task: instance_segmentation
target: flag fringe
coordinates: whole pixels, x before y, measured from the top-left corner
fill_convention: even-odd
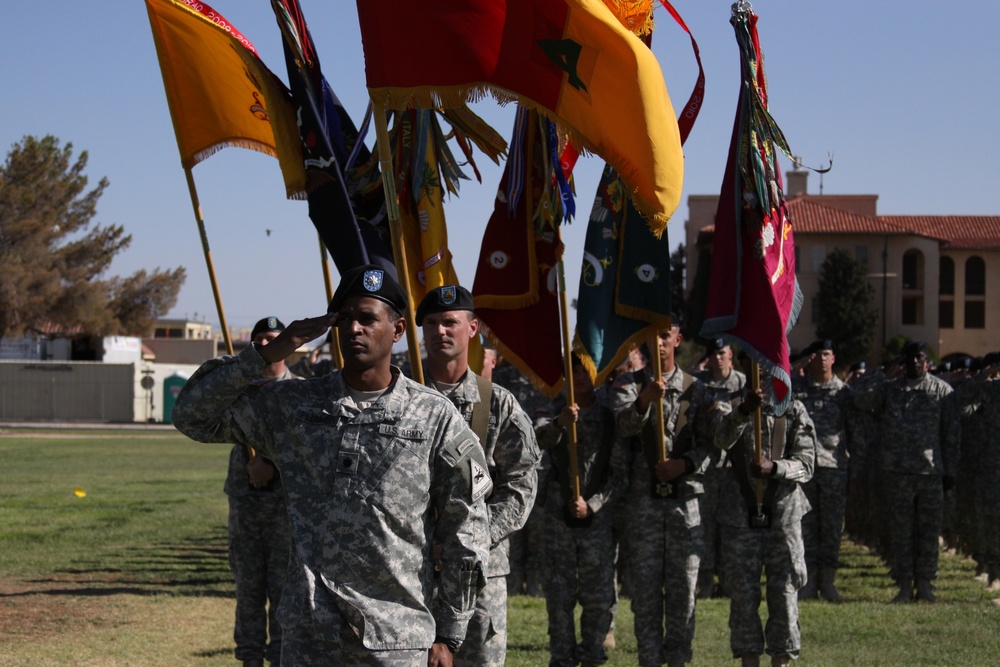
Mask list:
[[[601,386],[609,376],[627,357],[631,350],[639,347],[645,343],[663,327],[652,325],[643,328],[630,336],[619,346],[614,355],[602,372],[598,370],[595,362],[581,341],[578,334],[574,335],[572,346],[574,351],[581,359],[583,364],[590,375],[595,387]]]
[[[562,391],[565,381],[562,375],[554,386],[550,386],[537,374],[533,372],[525,361],[510,348],[503,344],[488,327],[483,326],[482,332],[490,341],[499,354],[525,375],[536,389],[548,398],[556,398]]]
[[[556,123],[582,155],[599,154],[615,169],[626,184],[634,182],[639,175],[639,169],[621,152],[613,150],[599,152],[596,147],[583,133],[568,125],[558,115],[528,98],[496,85],[480,83],[448,86],[426,86],[403,88],[368,88],[374,104],[381,104],[390,109],[402,110],[409,107],[424,108],[452,108],[459,107],[491,97],[501,106],[514,102],[533,110]],[[663,213],[658,206],[639,197],[637,188],[630,186],[626,189],[635,207],[647,222],[651,232],[657,239],[661,238],[673,213]]]
[[[194,153],[188,162],[182,165],[186,168],[190,168],[203,161],[225,148],[232,147],[253,150],[278,158],[277,152],[273,147],[257,140],[246,138],[231,138],[216,143]]]

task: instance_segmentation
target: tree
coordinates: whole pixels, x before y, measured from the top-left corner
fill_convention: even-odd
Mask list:
[[[132,240],[120,225],[103,226],[92,224],[100,197],[109,184],[105,178],[87,192],[88,178],[84,173],[89,155],[84,150],[73,162],[71,142],[62,147],[57,137],[25,137],[11,148],[0,172],[0,337],[18,335],[48,321],[68,331],[78,327],[97,335],[150,335],[153,322],[172,308],[186,276],[183,266],[171,271],[138,272],[128,279],[100,280],[116,255],[127,248]]]
[[[875,305],[875,290],[868,280],[866,266],[844,249],[834,249],[824,260],[819,279],[819,290],[817,294],[818,316],[817,337],[834,341],[838,365],[845,366],[863,360],[869,355],[875,340],[875,331],[878,320],[878,311]]]

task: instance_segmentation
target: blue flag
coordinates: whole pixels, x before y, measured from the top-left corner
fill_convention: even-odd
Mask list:
[[[666,237],[656,238],[627,195],[624,185],[612,167],[606,166],[599,185],[587,230],[579,289],[576,334],[573,347],[590,372],[596,385],[600,385],[632,349],[671,324],[669,244]]]
[[[309,215],[340,273],[367,263],[377,263],[396,278],[396,273],[386,231],[378,226],[384,215],[384,200],[376,166],[356,127],[325,79],[304,18],[297,0],[272,0],[271,4],[283,36],[284,53],[292,98],[299,120],[299,131],[306,173]]]

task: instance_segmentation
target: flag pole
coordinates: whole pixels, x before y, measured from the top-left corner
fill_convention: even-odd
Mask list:
[[[755,444],[755,461],[759,466],[762,462],[763,458],[762,443],[762,419],[761,408],[759,405],[754,412],[753,417]],[[760,390],[761,385],[760,378],[760,363],[754,360],[751,366],[751,388],[754,393]],[[763,518],[763,480],[757,477],[755,489],[757,508],[757,517]]]
[[[325,286],[327,299],[327,303],[331,302],[333,298],[333,290],[332,281],[327,250],[321,235],[317,232],[321,255],[321,263]],[[336,326],[331,329],[330,346],[330,351],[333,361],[337,368],[343,368],[343,358],[339,346],[339,339],[337,335],[337,330]]]
[[[415,310],[409,282],[409,276],[403,243],[403,236],[395,186],[395,177],[389,140],[385,106],[373,101],[373,114],[376,128],[377,140],[383,187],[385,195],[386,211],[389,218],[395,264],[398,278],[406,294],[407,301],[406,318],[406,333],[413,379],[421,384],[424,383],[415,319]]]
[[[573,380],[571,340],[570,342],[568,305],[563,260],[559,259],[557,266],[558,287],[562,327],[563,348],[565,371],[565,382],[568,406],[573,406],[575,402],[575,396]],[[570,477],[570,481],[573,488],[573,497],[574,501],[580,498],[581,494],[577,452],[578,444],[576,422],[572,421],[568,427],[569,439],[568,446]]]
[[[184,167],[189,192],[207,266],[210,281],[227,351],[231,355],[235,353],[223,306],[208,241],[201,208],[191,168]]]
[[[665,425],[665,418],[662,399],[657,399],[655,408],[656,412],[656,430],[658,437],[658,445],[659,461],[667,461]],[[653,371],[654,381],[659,381],[662,376],[662,362],[659,352],[659,332],[656,332],[647,343],[650,349],[650,354],[653,365],[654,373]]]
[[[195,217],[203,249],[210,281],[228,355],[234,355],[234,349],[231,336],[226,319],[214,267],[199,199],[191,167],[184,167],[185,174]],[[242,442],[248,462],[253,461],[256,456],[253,446]]]

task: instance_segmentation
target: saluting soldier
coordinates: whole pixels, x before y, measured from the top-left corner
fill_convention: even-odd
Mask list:
[[[277,611],[287,572],[290,547],[290,530],[281,478],[273,463],[262,456],[252,455],[252,443],[233,445],[224,490],[228,497],[228,559],[235,578],[236,604],[234,631],[235,657],[246,667],[262,667],[265,659],[273,666],[280,663],[282,636]],[[264,346],[278,336],[285,326],[276,316],[269,316],[258,321],[251,331],[251,342]],[[286,366],[283,359],[265,367],[258,378],[247,391],[253,391],[264,383],[298,378]]]
[[[485,579],[489,542],[485,498],[492,488],[482,447],[453,405],[437,392],[407,379],[390,362],[392,346],[404,335],[406,298],[398,284],[378,266],[364,265],[344,274],[326,315],[295,321],[266,346],[248,346],[241,354],[207,361],[184,386],[173,411],[173,423],[188,436],[203,442],[253,442],[281,471],[292,530],[292,554],[279,612],[283,630],[281,663],[287,667],[331,665],[452,665],[452,651],[460,646]],[[336,323],[345,367],[328,375],[302,381],[268,383],[251,395],[244,391],[268,364],[285,358],[300,346],[321,336]],[[441,544],[440,575],[435,589],[433,542]]]

